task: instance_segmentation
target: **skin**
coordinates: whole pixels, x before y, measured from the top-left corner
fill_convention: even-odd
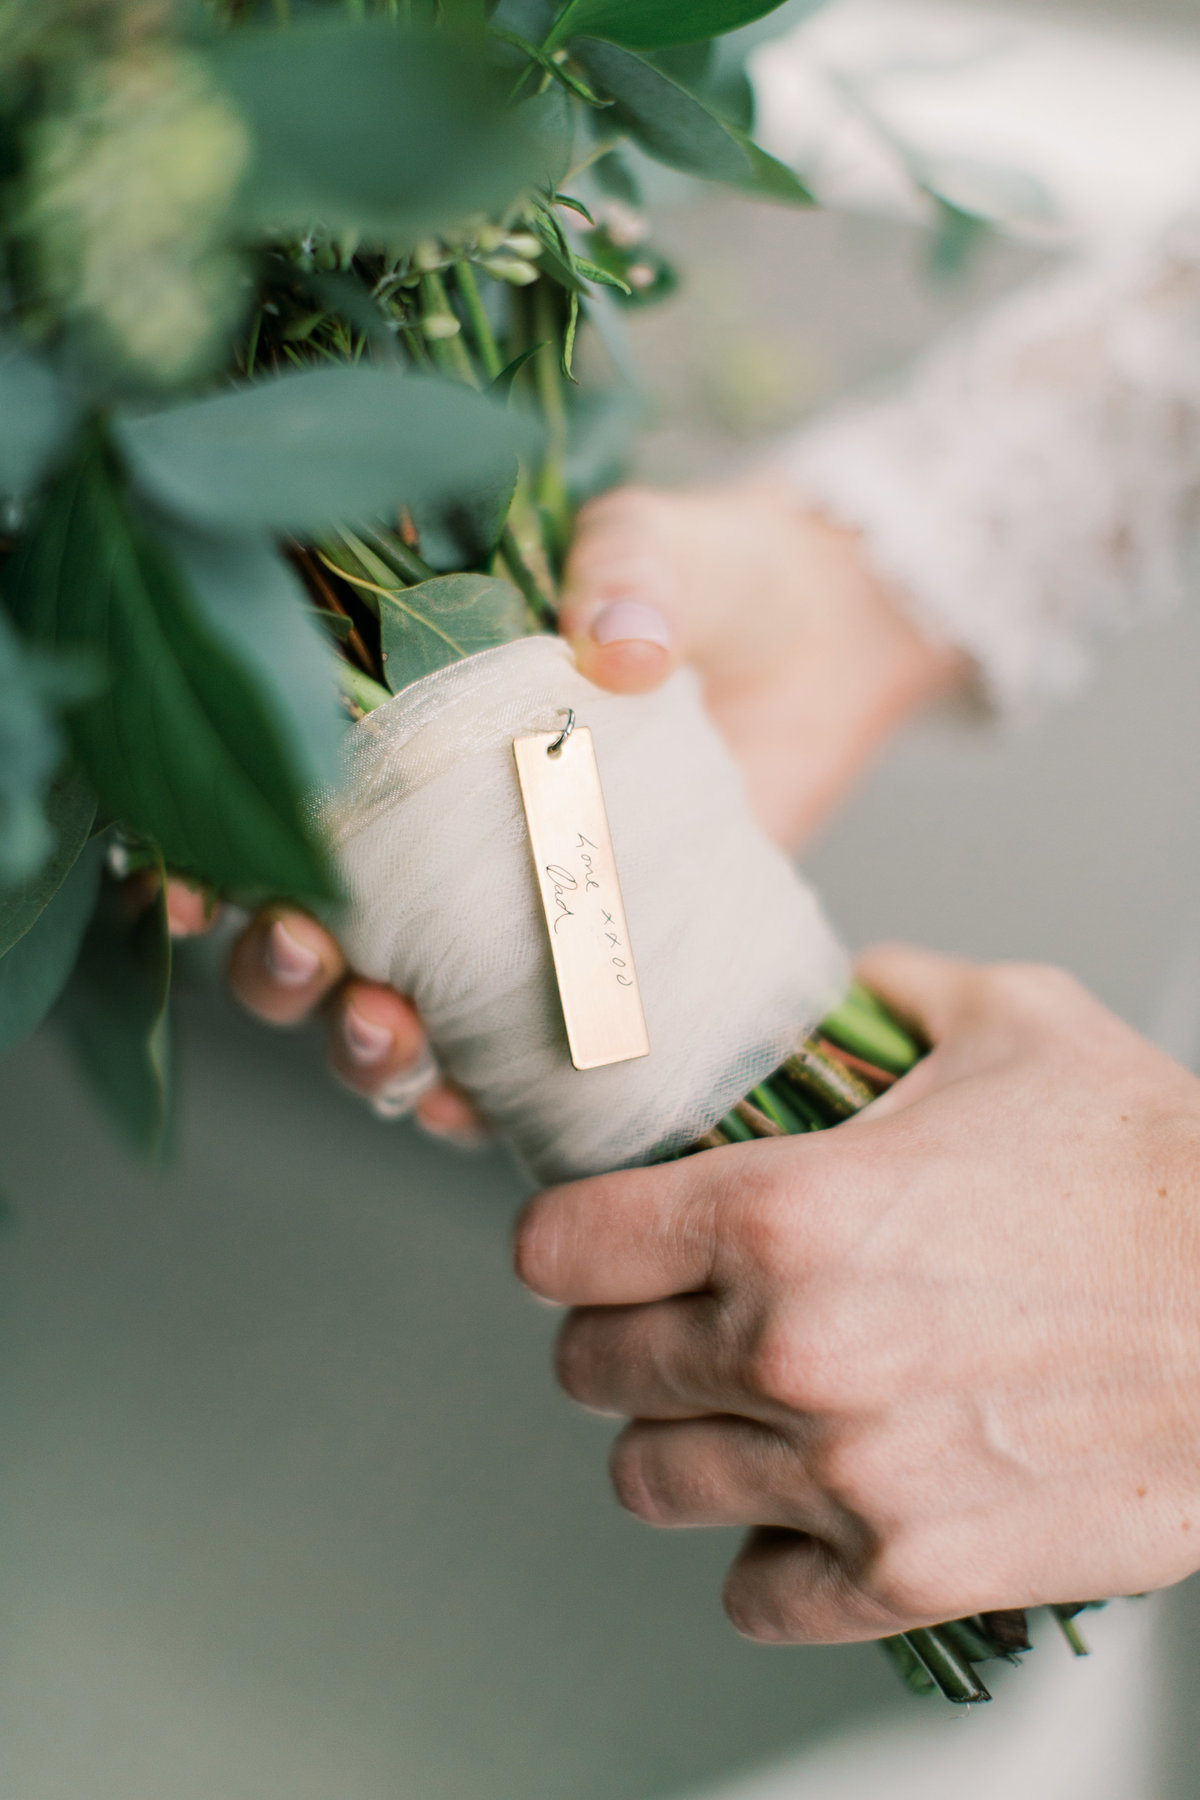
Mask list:
[[[611,1463],[619,1499],[657,1526],[744,1525],[753,1528],[726,1582],[725,1605],[737,1629],[756,1639],[799,1642],[869,1638],[979,1610],[1151,1590],[1200,1567],[1200,1085],[1056,970],[976,967],[905,949],[868,956],[859,974],[932,1044],[932,1055],[856,1120],[828,1135],[739,1146],[558,1189],[533,1201],[517,1233],[517,1272],[539,1296],[570,1307],[558,1348],[560,1380],[580,1404],[628,1419]],[[617,692],[649,690],[682,658],[697,666],[765,829],[792,847],[821,821],[904,717],[968,679],[958,656],[923,640],[863,565],[853,536],[803,511],[768,471],[750,481],[677,495],[625,489],[584,510],[568,572],[561,622],[587,675]],[[245,1006],[272,1025],[292,1025],[324,1009],[334,1074],[368,1098],[413,1066],[425,1046],[410,1002],[349,972],[334,941],[305,914],[275,911],[254,919],[233,950],[229,979]],[[670,626],[671,648],[637,638],[599,644],[591,628],[614,601],[652,606]],[[465,1143],[479,1134],[466,1099],[440,1081],[417,1102],[418,1122]],[[348,1053],[347,1026],[374,1025],[382,1053],[369,1069]],[[182,933],[207,922],[173,887],[171,920]],[[308,961],[280,980],[279,929]]]
[[[725,1148],[673,1164],[580,1182],[539,1195],[526,1211],[515,1242],[518,1273],[538,1296],[571,1307],[558,1342],[558,1377],[580,1404],[631,1420],[613,1449],[612,1478],[623,1505],[655,1526],[754,1526],[725,1583],[725,1609],[740,1632],[762,1641],[827,1642],[874,1637],[982,1610],[1144,1591],[1179,1581],[1200,1565],[1200,1082],[1132,1032],[1061,971],[1021,966],[982,968],[908,949],[878,949],[858,973],[933,1045],[931,1056],[862,1115],[833,1133]]]

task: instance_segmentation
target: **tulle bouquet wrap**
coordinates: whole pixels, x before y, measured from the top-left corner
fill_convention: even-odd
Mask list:
[[[620,345],[622,311],[669,295],[677,278],[650,238],[639,184],[654,162],[788,206],[810,200],[801,180],[755,144],[745,52],[770,26],[771,0],[38,0],[8,0],[0,25],[0,1051],[55,1014],[126,1139],[157,1156],[170,1136],[172,951],[163,896],[168,873],[247,906],[287,899],[335,917],[355,966],[416,996],[438,1054],[538,1178],[564,1177],[838,1124],[911,1067],[920,1050],[872,997],[848,986],[846,961],[808,888],[752,823],[735,771],[686,672],[651,697],[621,699],[589,687],[554,634],[556,588],[576,506],[619,475],[634,402]],[[648,1028],[649,1055],[582,1070],[572,1066],[514,762],[513,740],[575,720],[594,741]],[[1026,1647],[1024,1616],[1013,1612],[911,1633],[887,1647],[910,1687],[961,1701],[986,1699],[977,1664]]]

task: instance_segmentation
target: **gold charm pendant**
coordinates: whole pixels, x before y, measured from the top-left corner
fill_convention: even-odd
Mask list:
[[[572,1062],[576,1069],[586,1070],[647,1056],[650,1048],[592,737],[588,728],[576,726],[571,712],[564,732],[535,733],[514,740],[514,753]]]

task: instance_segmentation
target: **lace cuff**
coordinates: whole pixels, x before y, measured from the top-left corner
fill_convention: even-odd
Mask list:
[[[806,430],[788,448],[785,463],[807,500],[862,535],[868,559],[928,635],[957,645],[975,660],[990,699],[1004,711],[1065,692],[1080,683],[1096,640],[1176,602],[1200,518],[1200,220],[1200,215],[1175,228],[1153,252],[1072,271],[1023,292],[931,354],[892,398],[850,404]]]

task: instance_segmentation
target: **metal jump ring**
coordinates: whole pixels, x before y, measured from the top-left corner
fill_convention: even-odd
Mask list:
[[[554,756],[559,754],[575,727],[576,717],[574,710],[568,706],[566,710],[567,720],[566,726],[556,739],[547,748],[547,755]]]

